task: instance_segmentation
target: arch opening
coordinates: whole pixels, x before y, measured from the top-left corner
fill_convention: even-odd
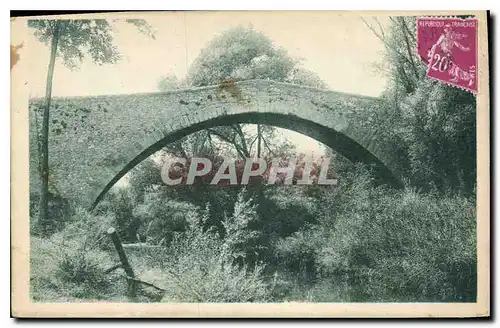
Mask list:
[[[91,205],[91,209],[94,209],[112,187],[124,176],[140,163],[167,145],[189,135],[199,131],[217,126],[227,126],[237,124],[264,124],[286,129],[300,133],[324,144],[337,152],[352,162],[361,162],[373,168],[373,172],[376,178],[376,182],[380,184],[385,183],[397,188],[401,188],[403,184],[385,164],[367,149],[351,138],[333,129],[297,116],[289,114],[269,113],[250,112],[239,114],[227,115],[197,123],[169,134],[160,140],[154,143],[140,153],[120,170],[106,185]]]

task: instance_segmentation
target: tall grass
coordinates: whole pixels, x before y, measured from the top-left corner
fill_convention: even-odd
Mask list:
[[[79,208],[62,231],[57,232],[48,238],[31,237],[30,262],[31,280],[30,278],[31,298],[35,301],[53,301],[58,302],[81,301],[89,301],[106,299],[125,300],[123,282],[114,275],[106,275],[105,270],[114,265],[113,257],[105,249],[105,229],[110,226],[106,217],[96,217]]]

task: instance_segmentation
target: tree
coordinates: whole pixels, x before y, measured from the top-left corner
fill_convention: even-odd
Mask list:
[[[441,191],[453,191],[473,195],[476,173],[475,128],[475,99],[470,93],[426,78],[426,66],[419,57],[414,47],[416,43],[416,17],[390,17],[389,24],[385,27],[376,17],[370,22],[363,19],[364,23],[385,46],[385,65],[379,68],[383,69],[389,79],[388,85],[382,96],[387,105],[380,108],[370,114],[374,120],[373,124],[379,127],[380,135],[391,140],[393,154],[399,154],[399,165],[407,179],[414,185],[426,189],[436,188]]]
[[[115,63],[122,57],[113,43],[112,27],[107,20],[102,19],[90,20],[56,20],[28,20],[28,26],[34,30],[35,37],[40,41],[50,46],[50,57],[47,74],[44,110],[43,110],[42,133],[39,146],[41,161],[40,170],[42,183],[40,193],[39,222],[44,232],[49,232],[53,228],[48,215],[49,179],[49,125],[52,85],[56,58],[60,57],[66,66],[76,69],[78,61],[82,61],[86,53],[90,56],[94,63],[101,65],[107,63]],[[145,21],[133,19],[126,22],[136,25],[140,32],[152,34],[151,30]]]
[[[293,69],[299,61],[288,56],[285,50],[274,47],[272,40],[263,34],[251,28],[247,28],[241,26],[227,30],[211,40],[207,45],[200,53],[189,70],[187,79],[189,84],[195,86],[203,86],[219,84],[225,77],[231,77],[237,80],[260,79],[268,79],[278,81],[286,81]]]
[[[390,87],[399,92],[399,97],[412,93],[417,87],[418,82],[425,77],[426,69],[425,65],[422,65],[415,49],[416,39],[415,30],[416,32],[415,17],[389,17],[390,21],[389,25],[385,26],[374,16],[372,24],[362,18],[364,23],[383,44],[385,48],[384,65],[378,68],[386,72],[386,76],[390,81]]]
[[[300,67],[293,69],[291,73],[287,79],[287,83],[288,82],[301,85],[309,86],[321,89],[328,89],[328,85],[322,80],[313,72]]]
[[[272,40],[262,33],[250,28],[240,26],[228,30],[211,40],[195,60],[188,73],[187,81],[190,85],[201,86],[220,84],[225,79],[230,78],[236,81],[255,79],[266,79],[283,82],[293,82],[292,77],[296,66],[301,62],[289,56],[285,50],[274,46]],[[217,137],[220,141],[232,144],[241,157],[250,157],[249,144],[256,142],[256,154],[260,157],[266,138],[266,132],[272,132],[258,124],[248,141],[244,132],[244,126],[239,123],[230,127],[219,127],[210,129],[208,133]],[[310,72],[311,76],[316,74]]]
[[[161,91],[167,91],[179,89],[185,87],[185,83],[183,81],[179,80],[175,74],[171,73],[168,74],[163,76],[159,79],[158,84],[158,89]]]
[[[142,201],[145,192],[148,192],[155,188],[155,186],[160,186],[165,185],[161,178],[162,163],[159,163],[152,158],[148,158],[142,162],[135,168],[130,173],[129,184],[130,182],[130,187],[136,199]]]
[[[209,42],[192,64],[184,82],[172,74],[165,75],[158,84],[158,90],[166,91],[183,87],[198,87],[219,84],[229,78],[234,82],[251,79],[266,79],[323,88],[328,87],[317,75],[300,67],[300,60],[291,58],[285,50],[277,48],[267,36],[251,28],[236,27],[222,33]],[[165,147],[166,152],[171,156],[186,158],[199,157],[237,159],[255,156],[262,158],[285,156],[295,153],[294,147],[279,135],[274,127],[265,125],[236,124],[229,126],[212,127],[192,134]],[[174,188],[167,186],[158,190],[179,201],[188,201],[202,207],[207,203],[211,204],[209,212],[210,221],[206,224],[215,226],[223,230],[220,224],[224,218],[225,211],[233,211],[237,193],[241,186],[221,188],[217,186],[200,184],[195,186],[181,186]],[[149,188],[142,187],[146,184],[154,185],[160,176],[157,166],[149,163],[134,170],[130,181],[133,188],[139,195]],[[262,189],[259,185],[252,185],[251,192],[258,197],[265,197],[261,193]]]

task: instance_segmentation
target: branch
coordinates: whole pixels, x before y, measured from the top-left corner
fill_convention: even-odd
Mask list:
[[[149,23],[148,23],[143,19],[126,19],[125,22],[135,25],[139,32],[142,34],[146,35],[154,40],[156,40],[156,32]]]
[[[375,30],[363,17],[360,17],[361,19],[364,23],[372,32],[375,36],[379,39],[387,46],[387,44],[384,37],[380,35]]]
[[[176,142],[172,143],[172,147],[174,152],[179,152],[181,156],[180,157],[186,158],[188,157],[187,154],[182,146],[181,140]],[[177,156],[177,154],[173,154],[176,156]],[[167,152],[169,152],[168,150],[167,148]]]
[[[252,150],[253,146],[255,142],[258,138],[258,135],[257,135],[250,144],[249,147],[250,153]]]
[[[128,280],[132,280],[132,281],[146,285],[154,288],[161,291],[166,292],[167,290],[157,286],[151,283],[141,280],[140,279],[131,277],[124,274],[120,275],[122,276]]]
[[[197,153],[204,152],[205,147],[205,143],[206,145],[207,141],[210,137],[210,134],[207,130],[206,132],[206,137],[202,139],[202,142],[200,146],[198,147],[197,148]]]
[[[402,17],[401,22],[402,20],[402,24],[408,35],[410,36],[413,43],[416,43],[416,38],[413,32],[411,31],[410,30],[404,17]]]
[[[234,139],[232,140],[230,139],[226,136],[212,129],[207,129],[208,132],[216,136],[223,141],[228,143],[234,146],[240,156],[244,159],[245,155],[243,151],[235,141]]]
[[[122,264],[118,264],[104,271],[104,274],[108,274],[116,270],[117,269],[122,267]]]
[[[242,149],[244,152],[246,156],[246,157],[250,157],[250,153],[249,153],[245,138],[244,134],[241,128],[240,124],[237,124],[235,129],[240,137],[240,138],[242,142]]]
[[[222,140],[229,143],[234,143],[234,139],[232,140],[230,139],[226,136],[222,134],[215,130],[211,129],[207,129],[207,131],[211,134],[215,135],[216,136]]]
[[[378,21],[377,17],[373,17],[374,19],[377,23],[380,29],[380,31],[382,35],[382,37],[386,38],[385,37],[384,29],[383,27],[379,20]]]
[[[410,63],[414,72],[417,82],[420,78],[417,68],[413,59],[414,55],[412,53],[411,47],[408,40],[407,33],[403,31],[403,34],[406,46],[410,61]],[[405,21],[401,22],[402,17],[400,20],[400,21],[403,26]]]
[[[268,144],[266,140],[266,138],[262,138],[262,140],[264,143],[264,144],[270,153],[274,156],[276,155],[275,152],[272,151]]]
[[[211,133],[207,131],[208,138],[210,146],[210,147],[215,154],[215,149],[218,153],[219,152],[219,148],[214,146],[212,135]]]
[[[414,66],[414,65],[411,60],[412,59],[409,59],[395,47],[392,47],[386,39],[386,38],[382,36],[378,33],[375,30],[370,24],[368,24],[364,18],[360,17],[361,19],[364,23],[373,33],[380,41],[382,41],[386,48],[386,49],[394,51],[396,54],[402,58],[411,65]],[[395,24],[396,22],[391,16],[390,18]]]
[[[257,158],[260,158],[261,154],[261,143],[262,139],[261,126],[259,123],[257,126],[257,136],[258,140],[257,149]]]

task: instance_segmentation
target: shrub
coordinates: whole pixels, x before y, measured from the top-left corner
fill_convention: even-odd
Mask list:
[[[279,187],[273,186],[269,186],[265,191],[265,199],[260,200],[259,205],[261,214],[265,229],[263,233],[285,237],[297,231],[305,225],[309,223],[315,223],[318,214],[317,199],[307,196],[308,186],[298,186],[283,186]],[[318,186],[318,188],[323,188],[326,186]]]
[[[73,243],[62,245],[48,239],[33,237],[31,244],[31,255],[30,260],[31,272],[30,283],[32,300],[40,302],[62,302],[104,299],[121,299],[124,294],[124,288],[121,280],[114,276],[104,274],[105,269],[111,267],[113,263],[108,253],[98,250],[85,250]]]
[[[359,167],[353,171],[345,173],[336,188],[329,190],[319,190],[317,204],[320,209],[317,223],[304,226],[298,231],[278,241],[275,250],[280,270],[293,285],[284,289],[285,284],[280,284],[282,300],[290,300],[342,302],[428,302],[474,302],[476,297],[476,221],[474,200],[460,196],[418,192],[409,188],[399,191],[374,186],[369,170]]]
[[[465,197],[422,194],[409,189],[399,192],[387,192],[376,188],[364,187],[365,192],[358,192],[357,186],[367,186],[362,176],[360,181],[352,183],[346,195],[359,194],[357,198],[343,198],[348,202],[341,211],[333,212],[335,224],[333,229],[324,227],[313,238],[323,245],[316,252],[318,267],[322,277],[334,277],[338,280],[347,282],[354,287],[352,297],[358,301],[474,301],[476,293],[476,281],[475,204]]]
[[[49,192],[48,197],[48,216],[51,220],[42,226],[38,221],[39,208],[40,196],[36,193],[30,193],[30,235],[49,235],[62,229],[63,229],[68,219],[73,214],[68,200],[58,195]]]
[[[317,239],[315,239],[315,231],[311,229],[303,229],[285,238],[279,240],[276,245],[276,252],[278,261],[284,269],[296,274],[300,274],[301,284],[314,278],[315,278],[316,271],[315,254],[317,250],[322,246],[317,244]]]
[[[141,240],[152,244],[161,245],[169,245],[172,240],[175,233],[185,231],[187,224],[186,218],[189,213],[195,212],[199,209],[190,203],[173,200],[161,192],[149,192],[144,194],[144,202],[138,205],[133,212],[133,216],[140,221],[140,226],[137,232]]]
[[[96,250],[88,250],[80,246],[81,247],[71,245],[63,248],[60,255],[57,265],[56,275],[63,283],[67,283],[68,286],[75,285],[77,288],[72,287],[71,294],[77,298],[90,299],[98,299],[106,297],[112,283],[110,279],[106,276],[105,271],[113,263],[108,253]]]
[[[121,239],[125,242],[133,242],[137,241],[137,232],[141,223],[133,215],[133,211],[135,204],[134,196],[131,190],[127,188],[114,188],[106,196],[106,202],[105,206],[114,216],[117,229]]]
[[[254,217],[255,211],[248,200],[246,203],[240,193],[233,215],[224,221],[225,237],[221,236],[211,228],[205,229],[204,224],[208,218],[208,209],[200,216],[194,212],[189,214],[187,218],[189,223],[188,229],[174,239],[171,248],[173,253],[172,262],[166,270],[170,280],[165,282],[167,291],[163,301],[203,302],[255,302],[268,300],[270,294],[267,284],[262,275],[263,265],[256,265],[251,267],[245,263],[245,253],[240,251],[240,242],[250,239],[253,233],[247,229],[248,222]]]
[[[76,213],[66,225],[65,229],[54,234],[49,238],[45,239],[32,237],[30,254],[31,270],[31,295],[34,301],[55,301],[62,302],[69,301],[122,298],[123,293],[122,279],[112,275],[106,275],[104,271],[115,264],[108,252],[102,251],[107,242],[105,232],[110,223],[111,218],[103,217],[95,217],[84,210],[77,208]]]

